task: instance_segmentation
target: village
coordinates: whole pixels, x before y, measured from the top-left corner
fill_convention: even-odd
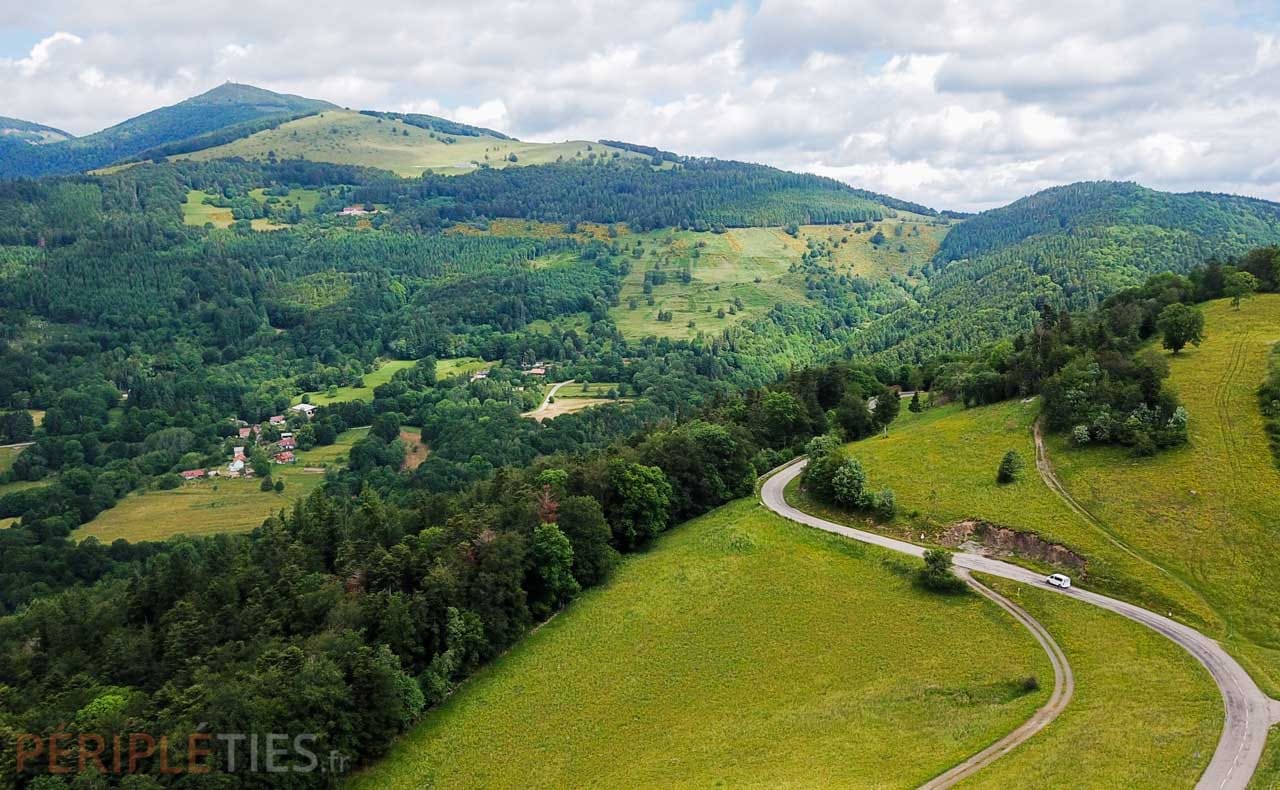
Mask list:
[[[230,459],[225,468],[198,468],[182,471],[180,476],[187,481],[221,477],[233,479],[252,478],[264,472],[261,468],[255,469],[253,462],[253,451],[259,449],[270,464],[286,465],[295,463],[298,446],[298,438],[295,434],[295,429],[309,422],[317,408],[314,404],[303,403],[289,407],[290,416],[274,415],[261,424],[251,424],[236,420],[237,435],[235,439],[245,443],[231,446]]]

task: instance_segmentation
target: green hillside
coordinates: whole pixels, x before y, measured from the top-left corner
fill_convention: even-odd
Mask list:
[[[202,161],[232,157],[263,161],[295,159],[377,167],[409,178],[427,172],[447,174],[467,173],[483,167],[496,168],[563,161],[585,161],[618,156],[641,159],[640,155],[581,140],[559,143],[529,143],[489,134],[486,129],[470,135],[442,131],[450,126],[432,125],[427,116],[397,116],[390,114],[370,114],[341,110],[328,110],[223,144],[184,154],[180,158]]]
[[[916,786],[1006,733],[1046,700],[1052,674],[1047,659],[1027,633],[992,604],[975,596],[937,597],[918,590],[905,572],[907,561],[781,520],[750,500],[741,500],[677,528],[650,551],[627,562],[608,585],[589,594],[475,677],[394,746],[389,756],[349,781],[350,788],[786,785]],[[1024,693],[1020,682],[1029,675],[1041,679],[1041,690]]]
[[[949,233],[927,271],[928,284],[918,292],[919,303],[885,318],[856,341],[856,350],[914,362],[944,350],[967,350],[1032,325],[1043,302],[1076,311],[1097,306],[1108,294],[1142,282],[1148,275],[1164,271],[1184,272],[1213,257],[1224,259],[1280,240],[1280,204],[1250,198],[1204,193],[1170,194],[1127,183],[1085,182],[1048,190],[965,220]]]
[[[330,103],[291,95],[281,94],[246,85],[228,83],[174,105],[148,112],[101,131],[82,137],[40,146],[27,146],[16,141],[0,140],[0,178],[31,177],[84,171],[102,167],[156,148],[207,135],[233,127],[239,127],[237,133],[244,133],[266,119],[282,119],[334,108]]]
[[[950,526],[967,519],[980,519],[1044,538],[1087,559],[1087,585],[1168,612],[1219,637],[1266,688],[1280,690],[1280,606],[1264,592],[1280,584],[1276,566],[1268,560],[1280,549],[1273,527],[1280,522],[1280,473],[1272,462],[1257,395],[1265,375],[1269,352],[1280,340],[1280,295],[1259,295],[1237,311],[1224,299],[1204,305],[1206,339],[1199,347],[1166,356],[1171,368],[1170,385],[1189,411],[1189,444],[1140,460],[1121,447],[1071,447],[1065,437],[1046,437],[1051,465],[1069,492],[1092,517],[1082,516],[1044,485],[1034,467],[1035,450],[1030,428],[1039,411],[1038,402],[1011,402],[969,409],[954,405],[904,413],[886,437],[867,439],[848,446],[872,478],[893,488],[901,514],[886,530],[943,541]],[[1007,450],[1017,451],[1029,467],[1017,484],[997,485],[994,471]],[[1026,555],[1022,560],[1047,569],[1042,559]]]
[[[35,145],[54,143],[72,139],[74,135],[53,127],[19,119],[0,116],[0,139],[12,141],[19,141]]]

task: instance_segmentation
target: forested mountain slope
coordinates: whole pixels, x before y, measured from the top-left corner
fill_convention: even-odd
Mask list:
[[[1141,282],[1149,274],[1167,271],[1182,273],[1209,259],[1237,257],[1253,247],[1280,242],[1280,204],[1246,197],[1202,193],[1170,194],[1128,183],[1084,182],[1044,191],[964,221],[949,233],[927,270],[928,285],[918,290],[916,303],[873,325],[854,343],[857,352],[882,353],[892,358],[917,361],[940,351],[972,349],[988,341],[1031,327],[1044,303],[1071,310],[1095,307],[1109,294]]]
[[[71,134],[56,128],[20,119],[0,116],[0,140],[11,141],[19,141],[35,145],[54,143],[74,138]]]
[[[220,130],[273,118],[281,120],[336,107],[328,102],[272,92],[251,86],[229,83],[171,106],[157,109],[84,137],[38,146],[0,137],[0,178],[32,177],[79,172],[105,166],[160,146],[176,143]],[[254,127],[240,127],[243,134]]]

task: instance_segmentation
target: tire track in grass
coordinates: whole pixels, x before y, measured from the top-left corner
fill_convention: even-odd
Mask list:
[[[1056,475],[1044,443],[1041,419],[1037,419],[1032,425],[1037,470],[1043,483],[1061,499],[1067,506],[1115,547],[1138,562],[1147,566],[1175,582],[1204,606],[1205,610],[1217,617],[1223,627],[1231,629],[1226,620],[1199,590],[1179,574],[1170,570],[1131,546],[1071,494]]]
[[[1025,722],[990,746],[921,786],[921,790],[943,790],[951,787],[976,773],[1028,740],[1055,720],[1072,700],[1075,687],[1074,673],[1064,653],[1045,627],[1015,603],[974,579],[971,573],[964,569],[956,569],[956,574],[978,593],[994,602],[1030,631],[1048,655],[1054,672],[1054,688],[1049,700]]]

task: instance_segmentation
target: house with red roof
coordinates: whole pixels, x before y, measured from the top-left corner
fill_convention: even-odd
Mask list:
[[[281,464],[289,464],[294,462],[295,458],[293,452],[286,451],[276,454],[275,459],[276,463]]]
[[[205,477],[206,472],[202,469],[196,469],[194,470],[187,470],[180,473],[184,479],[189,480],[199,479]]]

